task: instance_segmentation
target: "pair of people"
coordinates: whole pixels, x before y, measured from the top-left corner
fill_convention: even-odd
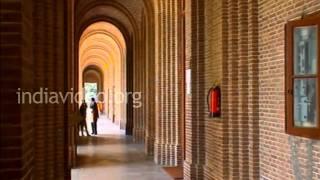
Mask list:
[[[91,124],[92,128],[92,133],[93,135],[97,135],[97,121],[99,117],[99,115],[97,103],[96,103],[94,98],[92,98],[90,108],[92,109],[93,121]],[[87,105],[84,99],[80,107],[80,110],[81,120],[79,124],[80,126],[81,135],[83,136],[83,130],[84,128],[88,136],[90,136],[87,129],[86,121],[86,117]]]

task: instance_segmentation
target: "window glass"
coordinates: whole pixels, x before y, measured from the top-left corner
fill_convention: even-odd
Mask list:
[[[295,75],[309,75],[316,74],[317,72],[317,55],[318,57],[317,50],[317,26],[306,26],[302,27],[295,27],[294,30],[294,71]]]
[[[317,105],[316,98],[316,78],[305,78],[303,79],[295,79],[294,82],[294,126],[299,127],[317,127],[317,122],[316,103]]]

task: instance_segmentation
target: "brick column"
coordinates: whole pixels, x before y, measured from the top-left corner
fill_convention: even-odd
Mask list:
[[[143,101],[143,95],[144,97],[143,90],[143,71],[144,67],[143,54],[143,48],[141,48],[142,44],[142,35],[141,30],[140,32],[136,34],[136,38],[134,49],[134,58],[133,62],[134,66],[133,71],[134,78],[133,76],[134,82],[133,84],[134,92],[141,92],[142,98],[141,100]],[[143,103],[141,108],[133,108],[134,119],[132,120],[134,121],[133,126],[133,136],[135,141],[138,142],[143,142],[144,140],[144,132],[145,134],[144,124],[143,109],[145,105]]]
[[[0,175],[1,179],[33,179],[33,165],[34,145],[33,136],[34,130],[33,125],[34,121],[33,116],[33,106],[29,104],[19,104],[17,92],[19,87],[23,91],[27,91],[32,92],[33,82],[33,55],[32,51],[33,45],[32,30],[32,2],[24,0],[10,1],[5,1],[1,0],[0,5],[1,30],[0,38],[1,42],[0,51],[0,73],[1,71],[0,80],[1,85],[0,102]]]
[[[186,5],[186,68],[191,70],[191,95],[187,95],[186,102],[186,159],[184,163],[184,173],[185,179],[203,179],[203,167],[205,163],[205,127],[206,97],[206,89],[204,88],[205,82],[204,76],[205,78],[204,43],[204,17],[204,1],[191,0],[186,0]]]
[[[145,127],[146,131],[145,136],[145,151],[148,156],[153,156],[154,152],[155,130],[155,74],[155,58],[154,35],[155,26],[154,21],[154,11],[149,10],[149,12],[147,8],[147,10],[144,14],[145,26],[144,30],[145,37],[145,41],[144,45],[146,58],[145,59],[145,74],[146,72],[145,79],[146,84],[145,89],[145,103],[144,101],[146,111],[145,114]]]
[[[226,91],[223,102],[226,109],[227,116],[223,116],[225,135],[227,142],[224,146],[224,150],[227,163],[225,165],[227,168],[224,173],[224,178],[251,179],[257,179],[259,176],[259,154],[258,150],[259,144],[259,126],[257,126],[258,118],[257,107],[258,109],[258,77],[257,64],[258,60],[257,53],[257,22],[258,13],[257,8],[258,6],[257,1],[250,1],[246,0],[230,1],[223,2],[223,22],[224,20],[223,32],[224,42],[227,42],[223,50],[224,52],[225,62],[223,66],[224,82],[223,90]]]
[[[177,19],[178,15],[177,11],[178,3],[176,0],[159,1],[159,14],[158,18],[159,28],[160,28],[158,32],[159,54],[157,65],[159,66],[157,73],[159,73],[158,77],[156,103],[157,101],[156,116],[156,125],[155,148],[155,162],[162,165],[175,166],[182,164],[181,149],[181,145],[179,139],[181,135],[179,132],[180,127],[178,109],[178,97],[179,93],[178,84],[179,77],[178,68],[178,37],[177,33],[178,23]]]
[[[223,75],[223,62],[224,64],[223,48],[227,42],[223,40],[223,28],[224,24],[223,19],[223,1],[219,1],[205,0],[205,32],[206,36],[205,41],[205,51],[204,55],[205,57],[205,71],[203,72],[205,77],[205,86],[206,93],[202,96],[206,96],[207,91],[213,86],[215,82],[219,84],[222,89],[222,101],[226,102],[226,93],[228,93],[225,82],[227,82]],[[214,118],[208,117],[208,111],[207,102],[202,102],[207,106],[204,108],[205,118],[205,136],[206,134],[205,143],[205,157],[206,159],[204,169],[204,179],[223,179],[223,175],[226,168],[226,152],[224,151],[224,147],[227,142],[225,136],[226,133],[224,125],[223,117],[228,115],[228,103],[223,103],[222,104],[222,117],[218,117]]]
[[[66,4],[64,0],[51,1],[49,0],[34,0],[34,20],[33,25],[34,29],[33,33],[34,39],[34,87],[34,91],[39,91],[40,88],[48,88],[47,91],[60,92],[62,93],[66,91],[67,79],[65,72],[66,72],[66,37],[65,18],[64,9]],[[60,100],[58,104],[43,103],[35,105],[35,110],[33,115],[35,131],[34,135],[35,141],[34,145],[35,149],[34,163],[35,165],[35,175],[37,178],[52,179],[61,179],[69,172],[66,172],[66,165],[65,137],[66,127],[65,108],[67,107]]]

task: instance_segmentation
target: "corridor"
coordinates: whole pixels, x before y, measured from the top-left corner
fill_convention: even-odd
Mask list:
[[[126,137],[119,127],[114,124],[103,115],[98,122],[98,133],[103,135],[87,137],[80,137],[80,141],[78,147],[78,162],[76,167],[72,171],[72,180],[125,180],[171,180],[162,169],[160,166],[154,164],[152,159],[144,154],[144,145],[133,141],[132,137]]]
[[[320,180],[320,0],[0,0],[0,180],[164,180],[168,179],[203,180]],[[95,136],[86,137],[79,136],[79,126],[85,126],[85,118],[91,136],[93,126]]]

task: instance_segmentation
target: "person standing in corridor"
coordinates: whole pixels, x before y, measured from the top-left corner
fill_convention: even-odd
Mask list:
[[[86,120],[86,117],[87,105],[85,101],[86,100],[83,100],[81,105],[80,108],[81,122],[80,120],[79,126],[82,137],[84,133],[83,132],[83,128],[84,128],[87,135],[88,136],[90,136],[88,132]]]
[[[92,126],[92,133],[93,135],[97,135],[97,121],[99,117],[98,107],[96,102],[94,98],[91,99],[91,103],[90,107],[92,110],[93,119]]]

